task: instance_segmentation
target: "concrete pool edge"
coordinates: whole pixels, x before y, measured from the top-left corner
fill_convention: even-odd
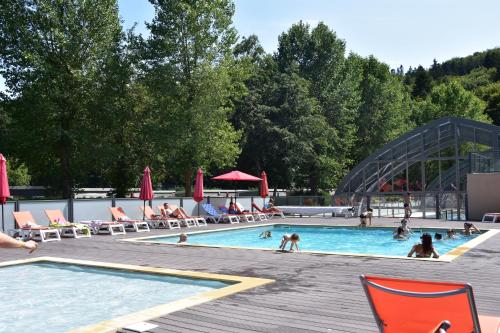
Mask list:
[[[108,333],[115,332],[119,329],[128,325],[138,322],[146,321],[197,305],[271,283],[275,282],[275,280],[269,279],[248,277],[191,271],[170,269],[155,267],[146,267],[134,265],[63,258],[43,256],[34,258],[0,262],[0,268],[18,265],[47,262],[51,263],[68,264],[108,269],[122,270],[140,273],[170,276],[193,279],[209,280],[233,283],[234,284],[168,303],[159,305],[107,320],[70,330],[68,333]]]
[[[333,255],[357,257],[412,260],[439,262],[451,262],[462,255],[486,240],[500,233],[498,229],[484,229],[486,232],[440,256],[438,259],[432,258],[418,258],[412,257],[357,253],[316,251],[299,250],[299,253],[318,255]],[[161,236],[146,236],[115,240],[119,242],[127,242],[141,244],[172,246],[182,246],[206,248],[218,248],[269,251],[272,252],[282,252],[276,249],[253,247],[214,245],[164,242],[153,241],[153,239],[168,237],[174,237],[179,236],[182,232]],[[291,225],[283,222],[274,223],[256,224],[209,230],[186,231],[185,233],[192,234],[204,234],[251,228],[285,225]],[[338,225],[334,226],[328,225],[299,223],[292,226],[321,227],[333,229],[338,228],[354,228],[357,226],[349,225]],[[421,229],[441,230],[445,231],[449,229],[445,227],[422,227],[416,229]],[[374,227],[368,227],[365,229],[383,229],[394,228],[391,226],[378,226]]]

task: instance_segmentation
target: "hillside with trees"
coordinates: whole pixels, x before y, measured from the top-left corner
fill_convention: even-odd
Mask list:
[[[195,169],[200,166],[209,176],[233,168],[254,174],[266,170],[271,186],[317,192],[334,188],[341,178],[358,162],[382,145],[415,127],[437,118],[451,115],[500,124],[500,49],[494,49],[439,63],[435,61],[429,69],[420,66],[405,73],[403,67],[393,70],[374,56],[364,57],[346,51],[346,42],[338,37],[333,29],[322,22],[314,27],[299,21],[279,36],[277,52],[266,54],[256,36],[239,36],[232,23],[235,7],[230,0],[167,1],[149,0],[155,9],[155,18],[147,23],[148,37],[121,28],[116,0],[62,0],[55,3],[49,0],[14,0],[0,3],[0,74],[5,78],[8,92],[2,95],[0,107],[0,150],[10,161],[12,185],[47,185],[55,196],[69,197],[80,187],[113,187],[118,197],[126,195],[128,188],[138,186],[142,169],[149,164],[156,188],[181,186],[189,196]]]

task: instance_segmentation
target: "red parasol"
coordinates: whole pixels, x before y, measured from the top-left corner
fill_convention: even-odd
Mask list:
[[[194,195],[193,197],[196,202],[201,202],[203,199],[203,173],[200,167],[198,169],[195,182],[195,186]]]
[[[198,216],[199,214],[199,203],[204,200],[203,199],[203,173],[200,167],[198,169],[195,181],[195,187],[193,199],[198,203]]]
[[[231,172],[221,175],[212,178],[212,180],[217,180],[236,181],[259,181],[262,179],[239,171],[231,171]]]
[[[260,195],[263,199],[264,205],[265,203],[265,199],[269,194],[268,184],[267,179],[267,175],[265,171],[262,171],[261,174],[262,181],[261,182],[260,191]]]
[[[2,206],[2,231],[4,231],[5,230],[4,225],[4,204],[5,204],[8,197],[10,197],[10,191],[9,189],[7,173],[6,160],[2,154],[0,154],[0,203]]]
[[[212,180],[217,180],[236,181],[261,181],[261,178],[257,177],[238,171],[231,171],[231,172],[221,175],[212,178]],[[235,188],[235,202],[236,200],[236,186]]]
[[[154,195],[152,186],[151,175],[149,167],[144,168],[144,172],[142,180],[140,192],[139,199],[144,201],[143,219],[145,219],[145,210],[146,200],[152,200]]]

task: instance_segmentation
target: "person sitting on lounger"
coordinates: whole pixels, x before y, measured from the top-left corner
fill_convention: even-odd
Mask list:
[[[439,254],[438,253],[435,249],[432,244],[432,237],[429,233],[424,233],[421,237],[421,243],[417,244],[414,245],[408,255],[406,256],[411,257],[412,257],[414,253],[417,258],[439,258]]]
[[[164,207],[161,212],[164,217],[180,218],[184,218],[183,213],[179,208],[173,209],[169,205],[168,203],[164,203]]]
[[[241,213],[238,208],[237,205],[236,206],[232,200],[231,200],[229,205],[228,212],[230,214],[241,214]]]
[[[463,235],[468,236],[472,235],[474,233],[481,233],[481,232],[474,224],[467,222],[465,222],[464,225],[464,229],[462,232]]]
[[[293,247],[295,247],[298,252],[299,250],[298,243],[300,240],[300,238],[298,234],[296,233],[291,234],[293,235],[285,234],[284,234],[281,241],[280,248],[281,251],[285,251],[285,248],[288,242],[290,242],[291,243],[289,251],[291,252],[293,251]]]
[[[398,240],[407,240],[407,236],[405,235],[403,227],[402,228],[401,226],[397,228],[393,235],[393,239]]]
[[[272,236],[271,231],[268,230],[263,232],[259,235],[259,238],[265,239],[273,237]]]
[[[455,230],[453,229],[448,229],[446,237],[446,239],[456,239],[459,237],[456,234]]]
[[[266,206],[265,204],[264,210],[267,212],[274,212],[281,213],[282,211],[276,207],[275,208],[274,199],[272,198],[270,198]]]
[[[25,242],[17,240],[1,232],[0,233],[0,248],[21,248],[28,249],[30,253],[34,252],[38,247],[37,243],[31,240]]]

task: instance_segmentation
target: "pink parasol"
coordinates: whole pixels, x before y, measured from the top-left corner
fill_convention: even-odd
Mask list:
[[[144,172],[142,180],[140,192],[139,199],[144,201],[143,219],[145,219],[145,210],[146,200],[152,200],[154,195],[152,186],[151,175],[149,167],[144,168]]]
[[[198,203],[198,216],[199,214],[199,203],[204,200],[202,199],[204,198],[203,194],[203,173],[200,167],[198,169],[195,181],[195,186],[193,199]]]
[[[235,181],[253,181],[258,182],[256,181],[261,181],[261,178],[257,177],[238,171],[231,171],[231,172],[221,175],[212,178],[212,180],[216,180]],[[236,200],[236,188],[235,186],[235,202]]]
[[[267,179],[267,175],[265,171],[262,171],[261,174],[262,181],[261,182],[260,191],[260,195],[263,199],[264,205],[265,203],[265,199],[269,194],[268,183]]]
[[[2,231],[4,231],[5,230],[4,225],[4,204],[5,204],[8,197],[10,197],[10,191],[9,189],[7,173],[6,160],[2,154],[0,154],[0,203],[2,206]]]
[[[239,171],[231,171],[231,172],[221,175],[212,178],[212,180],[217,180],[236,181],[259,181],[262,179]]]

